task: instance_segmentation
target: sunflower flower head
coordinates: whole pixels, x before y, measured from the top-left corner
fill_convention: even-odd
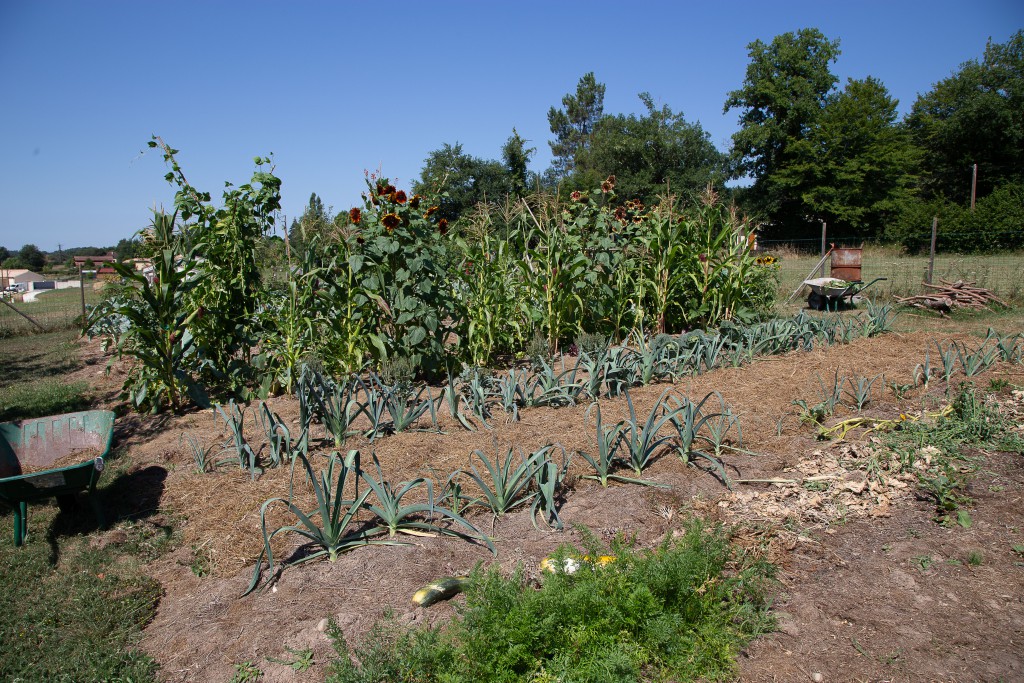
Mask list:
[[[400,219],[395,213],[385,213],[381,219],[381,223],[389,233],[391,232],[400,225]]]
[[[425,213],[425,217],[428,218],[433,215],[437,210],[438,212],[439,206],[434,205],[428,208]]]
[[[356,225],[360,224],[361,216],[361,212],[359,208],[352,208],[349,212],[349,217],[352,223]]]
[[[419,209],[419,204],[423,197],[415,193],[410,200],[410,204],[411,208],[415,209]]]
[[[441,235],[446,235],[448,231],[448,220],[443,218],[438,221],[438,230]]]
[[[390,197],[393,202],[402,205],[407,202],[407,196],[405,192],[401,190],[392,193]]]

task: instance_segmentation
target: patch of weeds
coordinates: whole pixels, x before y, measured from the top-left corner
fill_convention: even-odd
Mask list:
[[[1024,557],[1024,544],[1015,544],[1011,546],[1013,552],[1022,557]]]
[[[912,537],[913,538],[917,539],[921,538],[921,533],[917,530],[912,528],[907,530],[908,535]]]
[[[995,393],[1001,392],[1011,385],[1008,380],[1004,378],[994,378],[990,380],[989,387],[989,391]]]
[[[953,558],[951,558],[946,560],[946,564],[956,566],[960,566],[963,564],[960,560]]]
[[[917,567],[921,572],[927,571],[934,563],[934,559],[929,555],[922,555],[911,558],[911,564]]]
[[[983,564],[984,560],[983,554],[979,551],[971,551],[968,556],[967,561],[970,566],[979,566]]]
[[[901,423],[900,428],[884,435],[884,442],[888,449],[897,455],[904,470],[916,472],[918,480],[918,497],[933,502],[936,508],[936,521],[948,526],[956,523],[968,529],[971,524],[970,516],[962,508],[972,501],[964,494],[970,473],[975,469],[975,464],[964,455],[962,449],[967,446],[1009,451],[1024,450],[1024,440],[1010,429],[1006,419],[1000,413],[997,406],[968,384],[962,383],[948,406],[933,424],[915,420]]]
[[[69,383],[59,378],[50,378],[37,381],[19,383],[0,388],[0,421],[27,419],[72,412],[87,409],[91,404],[88,394],[88,384],[83,381]]]
[[[530,587],[521,569],[508,578],[497,568],[475,570],[466,591],[466,604],[445,628],[403,628],[392,620],[379,623],[353,653],[358,664],[350,659],[348,646],[335,624],[329,630],[339,655],[327,679],[331,683],[412,680],[428,683],[435,681],[638,681],[655,672],[666,680],[716,680],[728,677],[734,671],[734,660],[743,644],[772,627],[765,594],[772,567],[731,547],[725,530],[690,521],[682,538],[668,538],[649,552],[634,550],[621,541],[612,544],[615,561],[600,565],[577,561],[573,572],[546,574],[537,589]],[[567,558],[608,554],[591,536],[581,549],[563,547],[555,556],[555,566],[565,566]]]
[[[293,657],[290,659],[268,657],[268,661],[288,666],[295,672],[303,672],[307,671],[313,666],[314,662],[313,650],[309,648],[298,650],[286,646],[287,653]]]
[[[262,677],[263,673],[255,664],[250,661],[246,661],[235,665],[235,671],[229,683],[253,683]]]

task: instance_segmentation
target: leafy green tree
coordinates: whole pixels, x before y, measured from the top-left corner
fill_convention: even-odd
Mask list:
[[[576,167],[581,155],[589,146],[592,134],[603,113],[603,103],[606,85],[597,82],[593,72],[589,72],[579,79],[575,95],[567,94],[562,99],[563,109],[551,107],[548,113],[549,126],[556,139],[549,142],[553,156],[552,167],[558,177],[567,177]]]
[[[136,257],[139,244],[137,240],[133,238],[122,238],[113,249],[119,262],[134,258]]]
[[[432,151],[424,163],[420,180],[414,186],[414,192],[419,195],[439,195],[440,201],[437,217],[453,221],[481,201],[501,201],[514,191],[514,180],[506,167],[499,161],[482,159],[465,153],[461,144],[457,142],[453,145],[445,143],[442,148]],[[506,147],[512,142],[519,136],[515,134]]]
[[[514,127],[511,135],[502,148],[502,158],[508,176],[509,190],[511,195],[516,198],[524,196],[529,189],[529,174],[528,167],[531,156],[536,152],[535,148],[525,146],[527,141],[520,136]]]
[[[0,263],[7,260],[11,256],[11,252],[5,247],[0,246]]]
[[[46,262],[44,253],[39,250],[37,246],[33,244],[26,244],[18,251],[18,257],[21,262],[25,264],[24,267],[34,271],[41,271]]]
[[[846,236],[875,237],[912,194],[918,155],[906,129],[897,122],[897,104],[880,81],[870,77],[863,80],[849,80],[844,90],[831,95],[817,122],[807,133],[805,138],[793,143],[793,163],[776,171],[776,183],[794,187],[807,186],[801,197],[804,214],[822,219]]]
[[[1018,30],[1005,44],[988,43],[981,61],[968,60],[952,76],[936,83],[930,91],[918,97],[906,121],[916,142],[923,149],[924,189],[929,196],[944,195],[958,202],[969,203],[973,163],[978,163],[977,197],[983,197],[1003,183],[1020,181],[1024,176],[1024,30]]]
[[[322,241],[329,241],[334,231],[335,225],[329,211],[315,192],[312,192],[302,215],[298,219],[293,221],[289,231],[289,241],[291,250],[301,254],[316,236]]]
[[[769,45],[758,39],[748,45],[750,60],[742,87],[730,93],[723,110],[740,109],[740,129],[733,136],[733,176],[753,176],[754,184],[745,195],[752,209],[762,214],[776,232],[806,223],[805,207],[801,196],[811,188],[813,179],[796,173],[779,173],[804,162],[797,145],[817,123],[828,101],[828,96],[838,79],[829,68],[839,55],[839,40],[829,40],[818,29],[803,29],[776,36]]]
[[[576,178],[574,184],[588,179],[591,187],[609,175],[616,175],[616,193],[623,199],[638,199],[652,204],[656,196],[669,190],[675,193],[696,194],[709,183],[720,185],[725,177],[725,158],[711,142],[709,136],[698,123],[689,124],[681,113],[675,113],[666,105],[658,109],[649,93],[639,95],[647,111],[644,116],[606,115],[596,124],[590,147],[582,153],[578,173],[585,170],[587,178]]]

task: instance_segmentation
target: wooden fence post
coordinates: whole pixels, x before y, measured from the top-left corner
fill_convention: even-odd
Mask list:
[[[937,236],[937,230],[938,218],[936,215],[933,219],[930,246],[930,254],[928,271],[927,276],[927,284],[933,284],[933,277],[935,256]]]

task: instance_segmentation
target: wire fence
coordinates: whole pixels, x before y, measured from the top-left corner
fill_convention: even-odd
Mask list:
[[[79,327],[82,323],[82,290],[74,288],[40,292],[32,301],[22,301],[21,297],[5,298],[4,303],[0,305],[0,338]],[[84,293],[86,306],[94,305],[100,302],[103,296],[102,292],[91,287],[91,283],[87,283]]]
[[[1006,252],[994,254],[962,254],[937,252],[934,258],[933,283],[963,281],[987,288],[1003,299],[1024,300],[1024,252]],[[927,244],[921,253],[905,253],[897,247],[876,246],[868,244],[864,246],[861,278],[865,283],[878,278],[887,278],[874,284],[864,293],[873,297],[910,296],[923,293],[926,289],[922,284],[928,280],[930,257]],[[821,259],[819,239],[813,249],[809,240],[780,242],[759,241],[759,250],[779,258],[781,282],[780,291],[785,298],[795,290],[805,278],[829,275],[829,258],[825,262],[821,271],[810,272]],[[863,242],[851,240],[829,240],[837,247],[860,247]]]

